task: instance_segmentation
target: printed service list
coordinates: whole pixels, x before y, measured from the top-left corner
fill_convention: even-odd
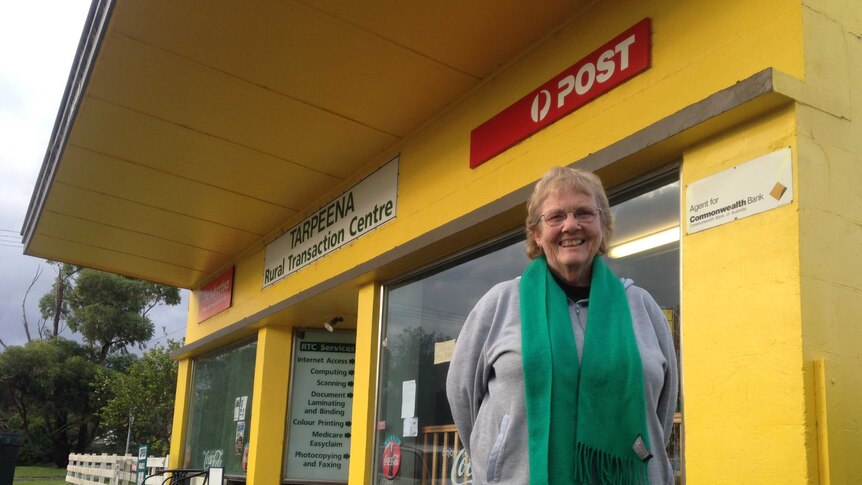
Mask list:
[[[305,331],[296,334],[294,351],[288,446],[286,460],[286,478],[296,480],[347,481],[348,471],[355,357],[355,332],[334,332]]]

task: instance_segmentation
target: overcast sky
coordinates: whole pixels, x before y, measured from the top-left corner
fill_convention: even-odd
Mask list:
[[[31,323],[31,335],[35,336],[35,324],[40,319],[37,304],[40,297],[51,288],[53,269],[42,260],[24,255],[20,233],[29,202],[43,159],[91,0],[0,0],[0,337],[8,346],[26,343],[22,322],[22,302],[27,288],[40,266],[45,269],[28,297],[26,308],[28,319]],[[149,313],[156,326],[156,335],[152,343],[165,341],[165,327],[169,338],[178,339],[184,336],[189,293],[183,290],[183,303],[174,307],[160,307]],[[63,334],[66,338],[74,338],[67,329]]]

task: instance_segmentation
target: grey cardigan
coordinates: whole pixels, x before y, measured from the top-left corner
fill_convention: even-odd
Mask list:
[[[519,299],[519,277],[496,285],[481,298],[468,317],[457,340],[447,378],[447,395],[458,432],[471,457],[473,484],[494,483],[529,484],[529,457],[521,347],[521,325]],[[635,335],[643,365],[648,431],[654,457],[647,463],[650,485],[673,484],[673,471],[665,449],[671,432],[678,391],[678,371],[673,343],[665,317],[658,305],[647,292],[624,279]],[[588,300],[569,301],[569,308],[580,362],[587,319]]]

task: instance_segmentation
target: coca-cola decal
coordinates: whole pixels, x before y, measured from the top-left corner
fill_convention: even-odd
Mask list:
[[[401,450],[400,446],[401,442],[397,436],[392,435],[385,439],[382,460],[382,470],[385,477],[391,480],[397,475],[400,468],[401,460]]]
[[[461,449],[456,456],[451,471],[451,481],[452,485],[473,485],[471,463],[469,455],[465,449]]]

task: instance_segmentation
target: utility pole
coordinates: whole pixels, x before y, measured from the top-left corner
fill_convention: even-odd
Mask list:
[[[125,455],[128,455],[132,425],[134,420],[134,417],[130,411],[129,416],[129,421],[127,435],[127,439],[125,449]]]

